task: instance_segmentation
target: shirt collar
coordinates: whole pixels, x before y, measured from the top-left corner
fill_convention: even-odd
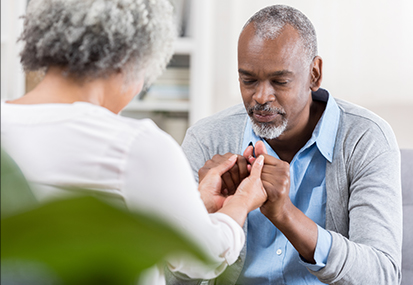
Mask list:
[[[332,162],[336,136],[338,128],[340,115],[339,107],[333,97],[327,91],[327,104],[325,110],[316,127],[313,133],[315,140],[317,146],[322,155],[330,162]]]
[[[310,139],[306,144],[299,152],[303,151],[315,143],[321,154],[330,162],[332,162],[335,142],[339,122],[340,114],[339,108],[333,97],[325,89],[319,89],[318,91],[313,93],[313,99],[320,101],[327,102],[324,112],[316,126]],[[255,134],[252,128],[250,120],[248,120],[245,129],[242,149],[245,150],[251,141],[255,145],[257,141],[262,140],[262,139]],[[267,149],[268,153],[273,156],[278,158],[278,156],[265,140],[263,140]]]

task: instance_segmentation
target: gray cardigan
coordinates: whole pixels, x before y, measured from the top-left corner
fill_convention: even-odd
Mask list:
[[[400,154],[393,132],[388,124],[370,111],[341,100],[336,100],[340,109],[340,119],[332,163],[327,162],[326,177],[327,202],[326,207],[326,228],[332,235],[332,245],[326,266],[318,272],[311,271],[320,281],[330,284],[384,284],[400,284],[401,280],[402,211],[400,171]],[[248,117],[243,106],[240,104],[200,121],[189,129],[182,146],[191,164],[195,176],[198,180],[197,172],[215,153],[224,154],[228,152],[242,154],[242,145],[244,130]],[[183,274],[166,272],[167,284],[221,284],[226,285],[235,284],[242,269],[246,253],[245,245],[237,262],[227,268],[225,272],[214,281],[188,280]]]

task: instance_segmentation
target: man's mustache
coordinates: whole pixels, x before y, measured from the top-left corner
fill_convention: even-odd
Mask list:
[[[280,108],[272,107],[267,103],[263,104],[255,104],[254,106],[248,107],[247,111],[250,116],[252,116],[254,112],[255,113],[269,113],[273,114],[277,113],[281,115],[285,115],[286,114],[284,110]]]

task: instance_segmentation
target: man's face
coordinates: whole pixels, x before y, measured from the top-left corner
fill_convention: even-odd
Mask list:
[[[273,139],[289,131],[293,131],[295,126],[302,125],[309,116],[309,105],[311,101],[310,78],[309,64],[305,64],[304,53],[297,31],[287,24],[276,39],[264,39],[255,35],[254,24],[250,23],[244,30],[240,36],[238,47],[238,65],[240,88],[245,107],[251,119],[253,128],[257,135],[269,139]]]

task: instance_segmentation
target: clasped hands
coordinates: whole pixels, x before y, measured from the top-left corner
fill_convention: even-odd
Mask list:
[[[292,205],[289,195],[290,182],[289,169],[289,164],[272,156],[268,155],[263,141],[257,141],[255,148],[255,153],[257,158],[253,157],[253,147],[249,146],[244,152],[242,156],[229,153],[222,155],[215,155],[212,159],[207,161],[203,167],[198,171],[200,184],[199,185],[201,196],[209,212],[214,212],[218,210],[234,197],[242,195],[245,199],[250,211],[260,207],[261,212],[274,223],[277,220],[285,218],[285,214]],[[258,165],[255,163],[263,163]]]
[[[253,147],[249,146],[242,156],[229,153],[222,155],[216,155],[203,166],[198,172],[200,181],[199,188],[203,200],[209,212],[221,211],[225,209],[225,205],[230,206],[244,204],[244,215],[259,207],[261,212],[282,232],[300,254],[307,262],[315,263],[314,256],[318,233],[317,225],[293,204],[289,196],[290,180],[289,164],[267,154],[264,142],[258,141],[255,147],[257,158],[253,157]],[[246,221],[243,217],[237,221],[241,226]],[[240,216],[238,212],[231,217]]]

